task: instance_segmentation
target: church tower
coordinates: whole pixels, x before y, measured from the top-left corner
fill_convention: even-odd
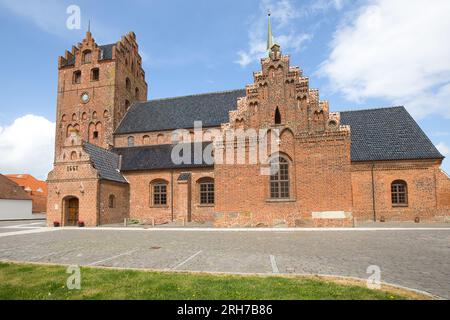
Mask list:
[[[55,161],[61,160],[64,143],[73,133],[79,136],[82,140],[106,149],[110,148],[113,144],[113,132],[133,102],[147,100],[147,84],[145,80],[145,73],[142,67],[142,60],[138,52],[138,46],[135,35],[132,31],[116,43],[107,45],[97,45],[89,30],[82,42],[65,53],[64,57],[59,57],[58,66],[58,90],[56,124]]]
[[[48,198],[47,224],[57,220],[62,226],[75,225],[81,221],[90,226],[123,220],[129,214],[129,185],[119,171],[120,165],[120,157],[109,150],[113,145],[113,135],[114,131],[134,101],[147,101],[147,86],[135,35],[132,31],[116,43],[107,45],[97,45],[89,30],[82,42],[65,53],[64,57],[59,57],[58,66],[58,85],[54,166],[47,179],[49,191]]]

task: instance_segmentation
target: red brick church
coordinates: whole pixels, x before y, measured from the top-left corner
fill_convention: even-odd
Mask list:
[[[319,90],[309,88],[309,80],[298,67],[290,66],[289,56],[283,55],[279,45],[273,44],[269,35],[267,57],[261,60],[261,71],[254,72],[254,82],[244,89],[154,100],[147,100],[147,85],[135,35],[132,31],[115,44],[98,45],[88,31],[85,39],[59,59],[55,158],[54,167],[48,176],[48,197],[47,220],[49,225],[58,220],[63,226],[76,225],[79,220],[90,226],[124,222],[125,218],[137,219],[141,222],[160,224],[176,221],[206,222],[220,227],[337,226],[350,226],[354,220],[447,220],[450,212],[450,179],[440,168],[443,157],[404,107],[396,107],[331,113],[328,102],[319,99]],[[201,121],[203,130],[217,129],[224,134],[237,129],[254,129],[279,130],[278,152],[267,155],[280,169],[269,175],[261,175],[261,168],[267,164],[199,162],[175,164],[170,155],[179,141],[174,138],[173,130],[182,129],[194,136],[194,121]],[[209,148],[215,159],[225,148],[204,135],[201,141],[189,139],[186,143],[199,144],[203,150]],[[236,142],[230,148],[238,148]],[[245,139],[244,145],[252,143]]]

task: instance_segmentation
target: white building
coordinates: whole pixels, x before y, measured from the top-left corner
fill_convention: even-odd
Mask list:
[[[32,199],[23,188],[18,185],[14,182],[10,180],[6,177],[0,174],[0,220],[19,220],[34,219],[35,217],[32,213]]]

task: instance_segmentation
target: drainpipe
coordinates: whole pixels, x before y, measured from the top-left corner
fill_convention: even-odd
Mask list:
[[[374,172],[375,162],[372,162],[371,172],[372,182],[372,195],[373,213],[373,217],[375,223],[377,220],[376,212],[375,197],[375,189]]]
[[[174,220],[174,198],[173,200],[174,195],[173,193],[174,189],[173,182],[174,184],[173,174],[173,170],[171,170],[171,217],[172,223]]]

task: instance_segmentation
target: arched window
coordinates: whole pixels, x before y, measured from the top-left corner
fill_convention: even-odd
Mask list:
[[[135,97],[138,101],[139,99],[139,88],[135,88]]]
[[[279,125],[280,123],[281,125],[281,115],[278,107],[277,106],[275,113],[275,124]]]
[[[205,178],[200,180],[199,181],[199,200],[200,204],[205,205],[210,205],[214,204],[214,180],[211,178]]]
[[[150,144],[150,137],[148,135],[144,135],[143,138],[143,144],[146,145]]]
[[[408,205],[408,201],[407,184],[405,181],[401,180],[397,180],[391,183],[391,191],[392,205],[395,206],[406,206]]]
[[[83,52],[82,61],[82,63],[90,63],[92,59],[92,52],[89,50],[87,50]]]
[[[151,205],[156,206],[163,206],[167,205],[167,182],[163,180],[158,180],[151,183],[151,196],[152,202],[151,200]]]
[[[127,100],[125,100],[125,112],[128,111],[128,110],[130,106],[130,102]]]
[[[70,159],[73,160],[77,160],[77,152],[76,151],[72,151],[71,154]]]
[[[81,71],[78,70],[73,73],[73,84],[80,84],[81,82]]]
[[[133,147],[135,142],[135,140],[133,136],[129,136],[127,140],[128,144],[128,147]]]
[[[109,199],[108,204],[109,208],[115,208],[116,205],[115,200],[115,196],[113,195],[109,195]]]
[[[93,68],[91,71],[91,81],[99,81],[99,79],[100,73],[99,68]]]
[[[271,161],[270,166],[271,164],[270,189],[270,197],[273,199],[290,199],[289,176],[289,161],[282,157],[277,157]]]
[[[97,124],[95,126],[95,130],[93,134],[94,135],[94,139],[99,139],[102,131],[102,126],[101,122],[97,122]]]
[[[126,88],[129,92],[131,89],[131,81],[127,76],[126,81]]]

